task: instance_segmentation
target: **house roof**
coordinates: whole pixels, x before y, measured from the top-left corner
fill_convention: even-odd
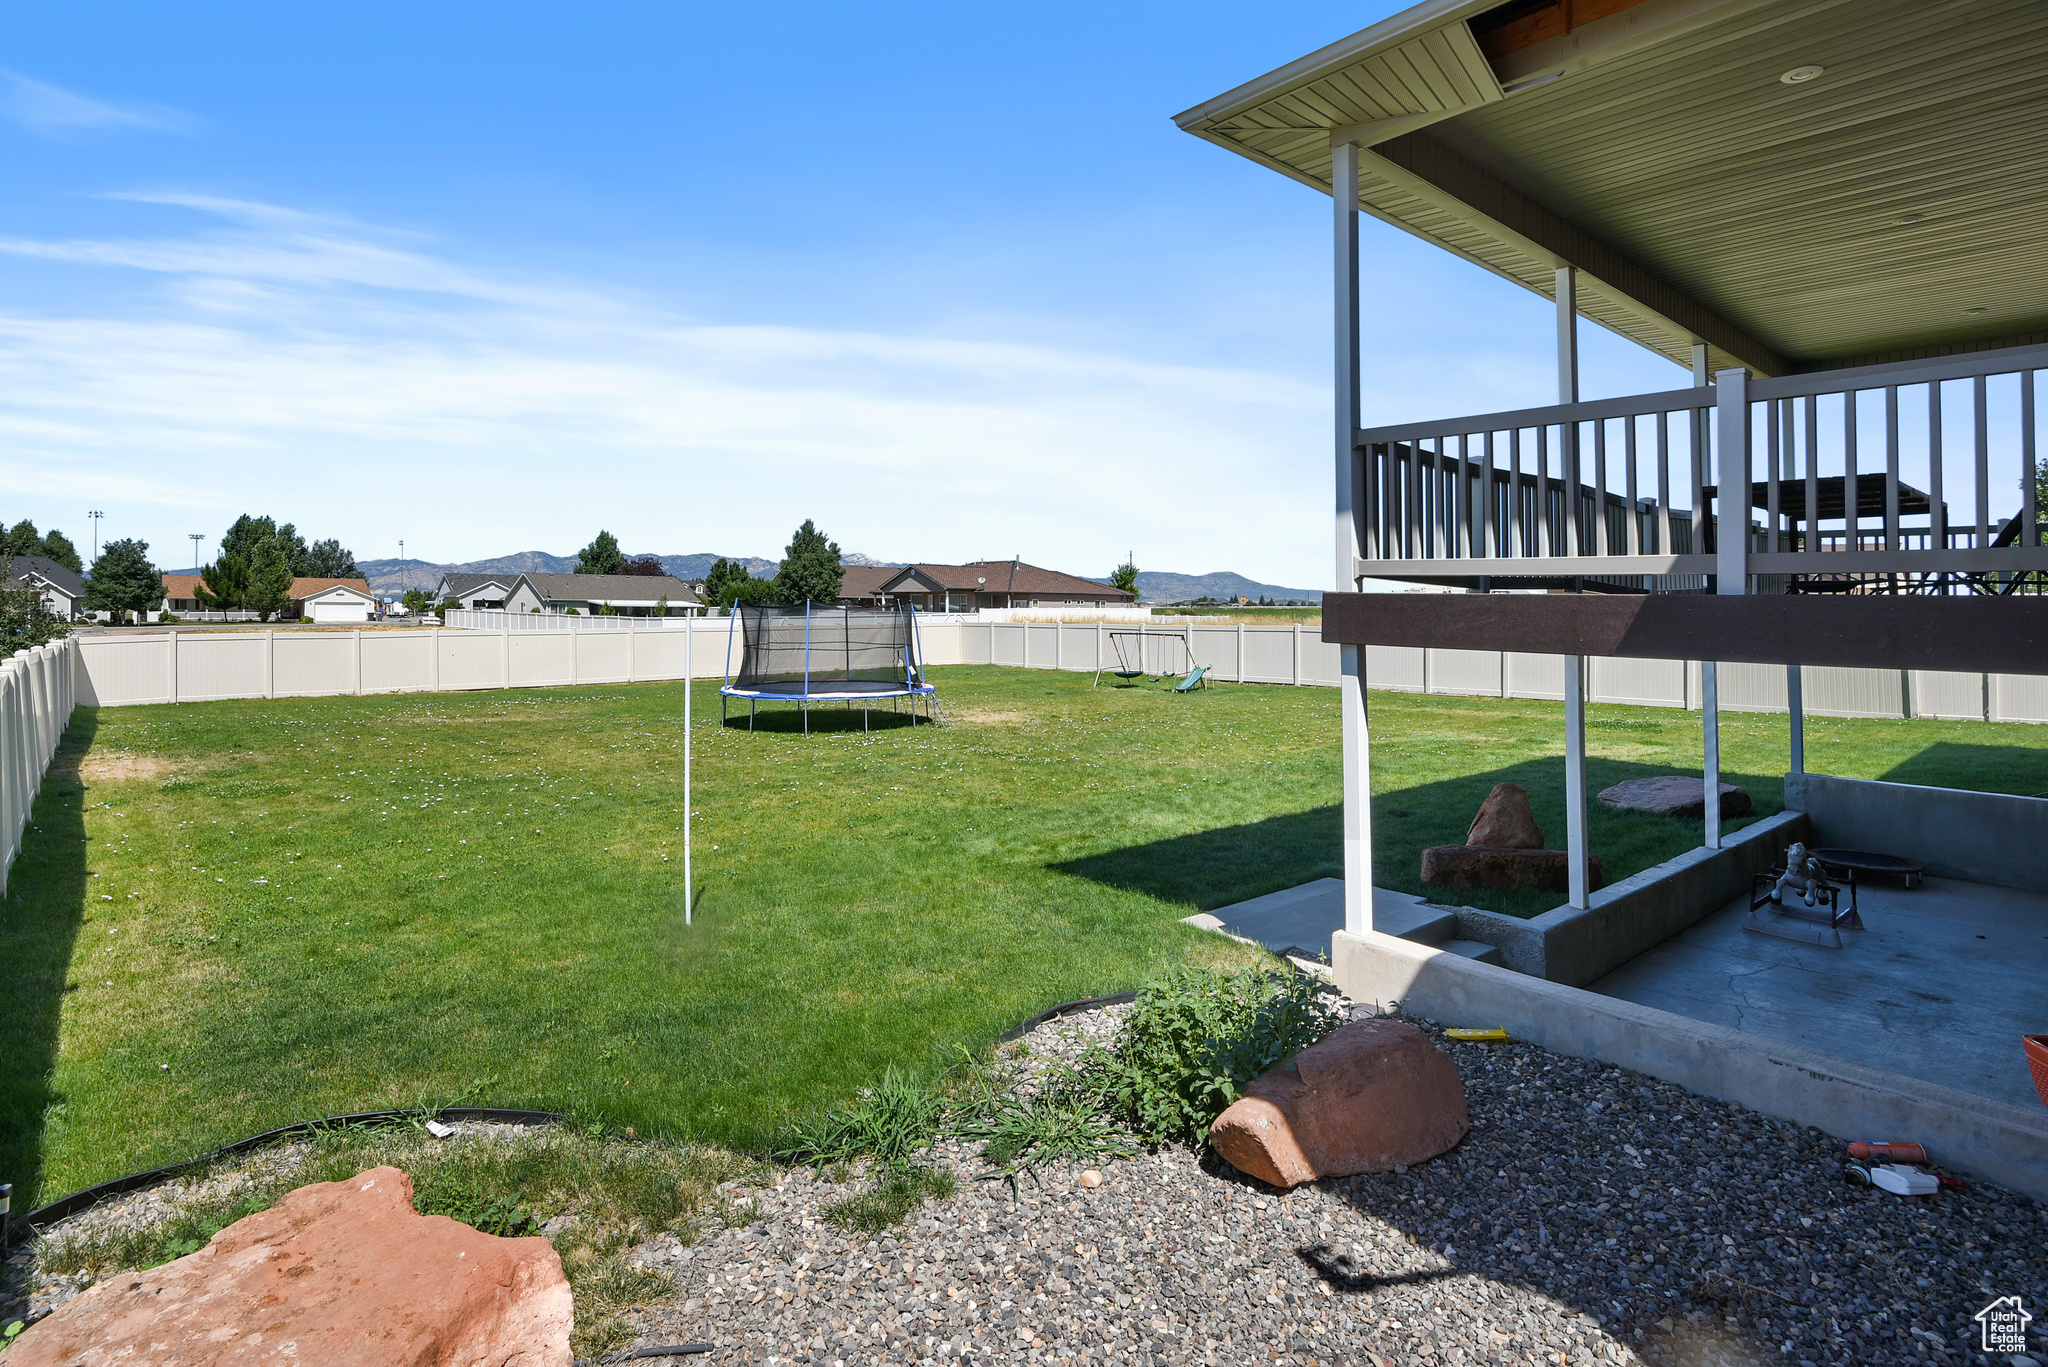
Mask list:
[[[902,566],[844,566],[840,597],[845,598],[867,598],[879,595],[884,585],[902,573]]]
[[[527,573],[520,576],[545,601],[616,603],[653,603],[665,594],[671,604],[679,606],[694,605],[699,601],[689,585],[673,576],[597,575],[566,573]]]
[[[366,579],[360,577],[350,578],[323,578],[301,577],[293,580],[288,596],[295,601],[337,586],[345,586],[367,597],[373,597]],[[166,574],[163,579],[167,599],[196,599],[195,587],[203,582],[202,575]]]
[[[1359,144],[1361,210],[1550,298],[1558,266],[1580,268],[1582,314],[1684,365],[1694,338],[1709,343],[1711,369],[1740,364],[1766,375],[2048,341],[2048,236],[2038,229],[2038,206],[2048,198],[2048,81],[2048,9],[2029,0],[1608,0],[1592,5],[1556,0],[1430,0],[1176,116],[1180,127],[1328,194],[1335,144]]]
[[[1111,599],[1132,599],[1134,595],[1103,583],[1013,560],[949,565],[916,563],[892,572],[883,589],[888,592],[922,592],[924,588],[910,586],[913,579],[933,588],[958,592],[975,592],[1032,595],[1064,594]]]
[[[301,600],[336,587],[346,587],[367,597],[373,597],[366,579],[360,577],[346,578],[301,578],[294,579],[288,596],[294,600]]]
[[[518,575],[502,575],[466,572],[444,572],[436,585],[452,595],[465,595],[487,585],[496,585],[509,591],[518,579]]]
[[[356,596],[372,602],[377,601],[361,581],[349,580],[309,580],[301,579],[294,582],[293,598],[298,601],[307,602],[317,598],[325,598],[337,596]],[[301,586],[315,584],[325,585],[300,592]]]
[[[69,568],[47,557],[36,555],[18,555],[11,558],[7,566],[14,577],[24,582],[33,574],[68,597],[75,598],[82,597],[86,588],[84,579]]]

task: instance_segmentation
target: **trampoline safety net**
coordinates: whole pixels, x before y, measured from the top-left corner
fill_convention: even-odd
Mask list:
[[[922,681],[911,608],[880,610],[806,604],[787,607],[741,607],[738,611],[742,647],[738,667],[731,680],[730,688],[790,698],[905,693]]]

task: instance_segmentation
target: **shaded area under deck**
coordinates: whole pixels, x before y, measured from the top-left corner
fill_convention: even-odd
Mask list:
[[[2048,1030],[2048,894],[1932,877],[1909,892],[1892,879],[1874,878],[1860,888],[1862,930],[1844,930],[1841,950],[1746,931],[1747,897],[1738,899],[1590,985],[1589,991],[1810,1049],[2022,1107],[2042,1106],[2027,1072],[2019,1036]],[[1796,932],[1818,926],[1761,913]]]

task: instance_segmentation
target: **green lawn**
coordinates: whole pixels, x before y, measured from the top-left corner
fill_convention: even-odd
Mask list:
[[[697,688],[698,924],[682,926],[680,686],[664,685],[80,710],[0,912],[0,1176],[17,1184],[17,1207],[294,1119],[376,1107],[462,1099],[562,1110],[649,1132],[760,1149],[793,1118],[841,1100],[892,1062],[925,1069],[1059,999],[1129,988],[1167,962],[1242,959],[1244,951],[1176,924],[1179,917],[1339,870],[1334,690],[1225,685],[1182,698],[1161,689],[1090,689],[1088,675],[961,667],[936,671],[954,726],[858,730],[858,714],[817,717],[836,730],[796,736],[786,712],[756,733],[718,728],[715,688]],[[1528,783],[1556,844],[1561,720],[1554,704],[1373,695],[1379,882],[1413,890],[1420,848],[1460,839],[1477,801],[1502,777]],[[1925,722],[1813,721],[1812,768],[2026,792],[2048,791],[2048,729]],[[1696,715],[1598,706],[1589,721],[1595,787],[1629,774],[1698,769]],[[1618,877],[1697,843],[1693,824],[1595,811],[1594,844]],[[1782,717],[1726,717],[1725,766],[1775,811],[1786,732]]]

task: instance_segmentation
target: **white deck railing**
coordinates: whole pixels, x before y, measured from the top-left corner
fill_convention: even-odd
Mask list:
[[[2046,346],[1758,380],[1727,370],[1715,385],[1527,410],[1362,429],[1355,433],[1353,483],[1359,575],[1461,582],[1487,577],[1546,582],[1578,578],[1640,578],[1645,588],[1699,588],[1708,576],[1784,576],[1789,587],[1845,576],[1913,591],[2039,592],[2048,560],[2033,483],[2039,446],[2034,374],[2048,364]],[[1717,535],[1722,519],[1739,517],[1747,529],[1740,538]],[[1721,489],[1743,490],[1739,514]]]

